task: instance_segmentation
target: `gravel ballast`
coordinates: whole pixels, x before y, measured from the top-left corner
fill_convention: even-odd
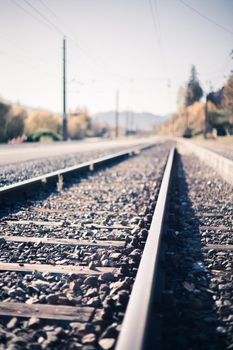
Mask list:
[[[193,156],[183,155],[177,162],[177,170],[172,191],[168,233],[165,238],[167,247],[165,258],[165,266],[166,276],[161,307],[162,331],[162,343],[164,349],[196,349],[208,349],[214,350],[233,349],[233,297],[232,290],[233,251],[232,242],[233,194],[232,187],[226,183],[211,169],[206,166]]]

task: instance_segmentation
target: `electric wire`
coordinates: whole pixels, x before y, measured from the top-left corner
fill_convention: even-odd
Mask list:
[[[63,36],[65,35],[63,31],[61,31],[59,27],[58,27],[46,17],[46,16],[27,0],[22,0],[37,13],[39,14],[42,19],[44,19],[44,21],[53,27],[55,31],[56,31]]]
[[[28,4],[36,13],[40,14],[40,17],[42,18],[39,18],[22,6],[14,0],[11,0],[13,4],[19,8],[28,15],[40,23],[47,26],[49,29],[54,31],[55,28],[55,33],[60,35],[63,34],[62,30],[61,30],[45,17],[43,17],[43,14],[34,7],[36,6],[31,6],[31,5],[28,1],[24,0],[26,4]],[[90,70],[93,74],[93,69],[89,67]],[[70,62],[68,61],[67,61],[68,63]]]
[[[81,41],[69,26],[53,11],[44,1],[40,0],[39,0],[42,5],[55,17],[57,21],[61,23],[72,35],[75,39],[75,40],[66,33],[66,36],[78,50],[79,50],[89,59],[90,59],[89,55],[87,51],[80,43],[80,41]],[[90,70],[93,74],[93,67],[92,67],[88,64]]]
[[[224,31],[232,35],[233,35],[233,31],[229,29],[221,24],[217,22],[211,18],[207,16],[189,4],[187,3],[183,0],[178,0],[178,1],[191,10],[197,14],[204,19],[213,24]]]
[[[167,66],[166,59],[165,57],[163,48],[161,31],[160,26],[159,15],[156,0],[155,1],[151,0],[149,0],[150,9],[153,25],[159,48],[159,50],[161,58],[161,62],[164,74],[166,77],[166,78],[168,82]],[[156,23],[157,21],[158,25]]]
[[[24,56],[24,60],[26,57],[26,60],[30,59],[30,64],[31,62],[32,56],[31,56],[23,49],[15,42],[7,38],[2,36],[2,34],[0,34],[0,39],[2,39],[12,46],[15,49],[20,52],[21,56]],[[36,53],[36,56],[32,58],[35,59],[41,64],[47,64],[47,59],[46,57],[38,56]],[[19,56],[18,52],[16,55]],[[32,52],[31,50],[30,53]]]
[[[152,0],[148,0],[149,2],[150,9],[152,20],[153,26],[155,33],[156,38],[158,43],[158,45],[160,48],[161,50],[161,42],[159,32],[157,27],[156,20],[155,16],[154,9],[152,2]]]
[[[42,5],[61,23],[62,23],[65,28],[72,34],[74,38],[72,38],[69,34],[68,36],[66,32],[66,37],[72,42],[74,46],[84,54],[88,59],[97,64],[102,66],[102,71],[104,68],[104,74],[108,75],[117,76],[121,79],[125,79],[128,80],[131,78],[123,76],[117,73],[112,72],[108,72],[106,69],[107,65],[106,62],[104,62],[102,58],[97,59],[97,58],[92,55],[90,55],[84,47],[79,42],[80,40],[67,24],[46,4],[41,0],[39,0]],[[46,23],[51,25],[56,31],[64,36],[64,31],[50,20],[40,11],[33,5],[27,0],[22,0],[26,3],[43,18],[46,22]],[[93,72],[93,66],[92,68],[89,64],[89,69]]]
[[[35,16],[30,12],[28,11],[23,7],[18,4],[15,0],[11,0],[13,3],[19,7],[25,12],[41,23],[46,25],[51,29],[55,30],[56,33],[62,36],[65,36],[64,31],[62,30],[45,16],[44,15],[41,11],[40,11],[33,5],[27,0],[23,0],[26,4],[34,10],[40,17],[41,18],[39,18]],[[76,46],[80,49],[82,48],[76,43]],[[89,67],[89,68],[93,73],[93,69]],[[68,39],[72,40],[74,39],[70,38]],[[41,19],[42,17],[42,21]]]
[[[161,31],[161,26],[160,22],[159,13],[157,1],[158,0],[154,0],[153,5],[154,3],[154,8],[156,16],[157,14],[158,27],[158,31],[160,39],[161,43],[162,41],[161,36],[162,38]]]
[[[159,50],[161,58],[162,67],[164,74],[166,78],[163,80],[166,80],[167,84],[168,93],[168,97],[169,105],[171,105],[171,91],[170,89],[171,85],[171,81],[168,75],[167,68],[166,58],[165,57],[163,48],[161,31],[160,27],[159,13],[156,0],[149,0],[149,4],[150,6],[152,19],[155,32],[159,47]],[[157,21],[158,25],[156,23]]]
[[[21,5],[15,0],[11,0],[12,3],[22,11],[34,19],[41,24],[46,25],[47,25],[47,23],[43,21],[39,18],[37,17],[32,13],[25,8]],[[49,28],[51,29],[50,25]]]
[[[61,17],[57,15],[54,10],[47,5],[43,0],[39,0],[40,3],[61,23],[68,31],[73,37],[73,39],[71,36],[66,34],[67,37],[72,43],[78,49],[93,63],[98,65],[100,69],[100,65],[102,67],[101,69],[104,74],[111,76],[116,76],[124,80],[130,80],[130,77],[127,77],[122,75],[118,73],[112,72],[106,69],[108,65],[107,64],[104,59],[100,56],[93,55],[88,52],[88,49],[84,42],[82,41],[67,23],[65,23]],[[93,74],[93,67],[89,67]]]
[[[12,60],[16,62],[27,66],[28,67],[32,68],[34,70],[38,73],[46,75],[46,77],[55,78],[60,78],[59,75],[54,74],[43,69],[38,68],[38,66],[33,64],[30,62],[26,60],[18,55],[12,55],[7,52],[0,50],[0,55],[2,55],[8,57]]]
[[[76,33],[74,33],[74,31],[61,19],[62,18],[58,16],[43,0],[39,0],[40,3],[54,16],[57,20],[59,22],[68,30],[79,43],[77,43],[77,44],[81,50],[82,49],[83,49],[81,44],[80,43],[81,42],[80,38],[77,37]]]

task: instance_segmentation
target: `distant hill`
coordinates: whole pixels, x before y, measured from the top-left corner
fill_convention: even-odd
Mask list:
[[[133,130],[150,130],[154,127],[157,126],[156,127],[165,122],[169,117],[170,116],[161,116],[155,115],[151,113],[145,112],[140,113],[129,111],[121,111],[123,112],[119,112],[119,127],[125,129],[126,127],[127,119],[128,121],[128,129]],[[92,116],[92,119],[97,122],[103,122],[107,123],[110,127],[114,127],[115,123],[115,111],[110,111],[106,112],[98,113]]]

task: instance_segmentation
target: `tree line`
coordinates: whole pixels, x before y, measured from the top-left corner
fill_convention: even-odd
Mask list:
[[[39,141],[43,138],[49,138],[56,141],[62,140],[62,118],[58,115],[46,110],[35,110],[29,113],[25,108],[20,105],[13,105],[0,99],[0,143],[13,142],[16,140],[25,141]],[[94,123],[89,115],[87,110],[77,108],[76,110],[68,114],[68,135],[69,139],[76,140],[89,136],[89,137],[96,136],[102,136],[108,133],[108,126],[103,123]]]
[[[170,134],[189,137],[204,133],[205,135],[212,134],[213,130],[219,135],[226,135],[233,134],[233,71],[229,76],[224,85],[219,90],[215,91],[213,89],[209,92],[205,94],[199,81],[196,67],[193,65],[191,68],[190,76],[186,84],[179,89],[177,100],[177,112],[173,114],[171,118],[160,127],[158,131],[164,134]]]

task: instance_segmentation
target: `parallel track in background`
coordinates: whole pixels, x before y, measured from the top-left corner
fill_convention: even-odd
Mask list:
[[[65,180],[70,179],[73,175],[85,174],[89,171],[92,171],[100,169],[105,166],[108,166],[114,163],[130,157],[142,151],[150,148],[155,146],[152,144],[148,144],[146,145],[136,146],[123,151],[112,154],[89,161],[73,166],[55,171],[33,178],[2,187],[0,187],[0,204],[2,199],[11,197],[16,198],[24,193],[27,194],[31,191],[36,189],[38,192],[42,188],[47,188],[56,185],[59,179]]]

